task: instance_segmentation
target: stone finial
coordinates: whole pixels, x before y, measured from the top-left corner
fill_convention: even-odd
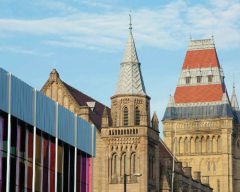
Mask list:
[[[170,95],[168,103],[168,107],[174,107],[175,103],[174,96],[172,96]]]
[[[154,112],[152,119],[152,128],[158,131],[159,131],[159,122],[156,112]]]
[[[235,85],[233,85],[233,89],[231,99],[231,105],[234,110],[238,111],[239,109],[239,107],[236,93],[235,89]]]
[[[59,78],[59,74],[56,69],[53,69],[50,74],[50,77],[49,78],[51,82],[57,81]]]
[[[104,127],[108,127],[109,125],[109,120],[107,110],[107,108],[105,107],[102,114],[102,125],[101,123],[102,129]]]

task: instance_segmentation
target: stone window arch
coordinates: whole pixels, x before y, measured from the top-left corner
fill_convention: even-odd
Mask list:
[[[131,156],[130,160],[131,168],[131,174],[134,175],[132,174],[136,173],[136,153],[132,153]]]
[[[127,158],[126,153],[123,153],[121,157],[121,176],[125,175],[123,174],[126,173],[126,168]]]
[[[212,147],[210,137],[208,136],[206,140],[206,152],[210,153],[211,151],[212,153]]]
[[[112,176],[116,176],[118,173],[117,168],[118,170],[117,161],[118,157],[116,153],[115,152],[112,156],[112,164],[111,162],[112,166],[111,165],[112,169]]]
[[[200,153],[201,151],[201,143],[199,137],[196,137],[195,144],[195,151],[196,153]]]
[[[204,153],[206,152],[206,141],[204,137],[205,136],[202,136],[201,141],[201,152]]]
[[[184,151],[184,142],[182,137],[180,137],[179,140],[179,152],[181,155]]]
[[[221,138],[222,137],[218,136],[217,141],[217,152],[221,152]]]
[[[212,138],[212,152],[216,153],[217,151],[217,139],[214,135]]]
[[[190,151],[191,153],[195,153],[195,142],[193,137],[191,137],[190,142]]]
[[[135,108],[135,125],[140,125],[140,110],[138,106]]]
[[[184,141],[184,153],[188,153],[189,152],[189,148],[188,139],[187,136]]]
[[[123,109],[123,126],[128,126],[129,122],[129,118],[128,115],[129,117],[128,107],[125,106]]]

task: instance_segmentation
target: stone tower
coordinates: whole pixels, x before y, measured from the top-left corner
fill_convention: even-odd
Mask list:
[[[201,180],[206,183],[208,180],[210,185],[214,190],[214,192],[237,192],[240,188],[240,162],[239,145],[239,110],[235,90],[233,90],[233,96],[230,102],[224,81],[224,75],[218,59],[213,39],[207,39],[203,40],[191,40],[185,58],[174,96],[170,97],[169,103],[163,119],[163,126],[166,145],[171,149],[178,159],[183,162],[184,166],[191,166],[193,172],[200,171],[202,175]]]
[[[109,158],[105,161],[108,163],[108,180],[109,184],[108,191],[115,192],[122,192],[123,190],[124,173],[127,173],[127,191],[138,192],[159,191],[159,151],[158,147],[159,143],[159,134],[156,117],[154,117],[154,129],[151,125],[150,110],[150,98],[146,92],[139,62],[132,32],[132,27],[130,23],[128,40],[124,56],[121,65],[119,80],[118,81],[115,95],[111,96],[111,109],[112,125],[109,127],[102,127],[101,134],[102,138],[106,141],[108,148],[106,152]],[[135,176],[136,172],[143,176],[137,177]]]

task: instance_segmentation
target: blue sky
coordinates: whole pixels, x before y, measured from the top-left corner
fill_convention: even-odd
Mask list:
[[[57,68],[63,80],[85,93],[110,106],[110,98],[114,93],[119,73],[120,64],[128,37],[129,10],[132,14],[133,32],[147,92],[151,99],[151,111],[156,111],[161,120],[168,101],[169,95],[174,93],[178,78],[185,55],[190,36],[194,39],[210,38],[213,34],[220,62],[223,67],[225,73],[228,92],[231,93],[234,72],[237,92],[240,96],[240,22],[240,2],[235,0],[183,1],[150,0],[146,1],[134,0],[67,0],[63,1],[47,0],[32,1],[28,0],[0,0],[0,67],[9,71],[34,87],[40,89],[47,79],[52,68]]]

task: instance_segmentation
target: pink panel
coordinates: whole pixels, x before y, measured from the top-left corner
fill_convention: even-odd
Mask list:
[[[92,158],[88,158],[88,187],[89,185],[88,190],[90,192],[92,192]]]

